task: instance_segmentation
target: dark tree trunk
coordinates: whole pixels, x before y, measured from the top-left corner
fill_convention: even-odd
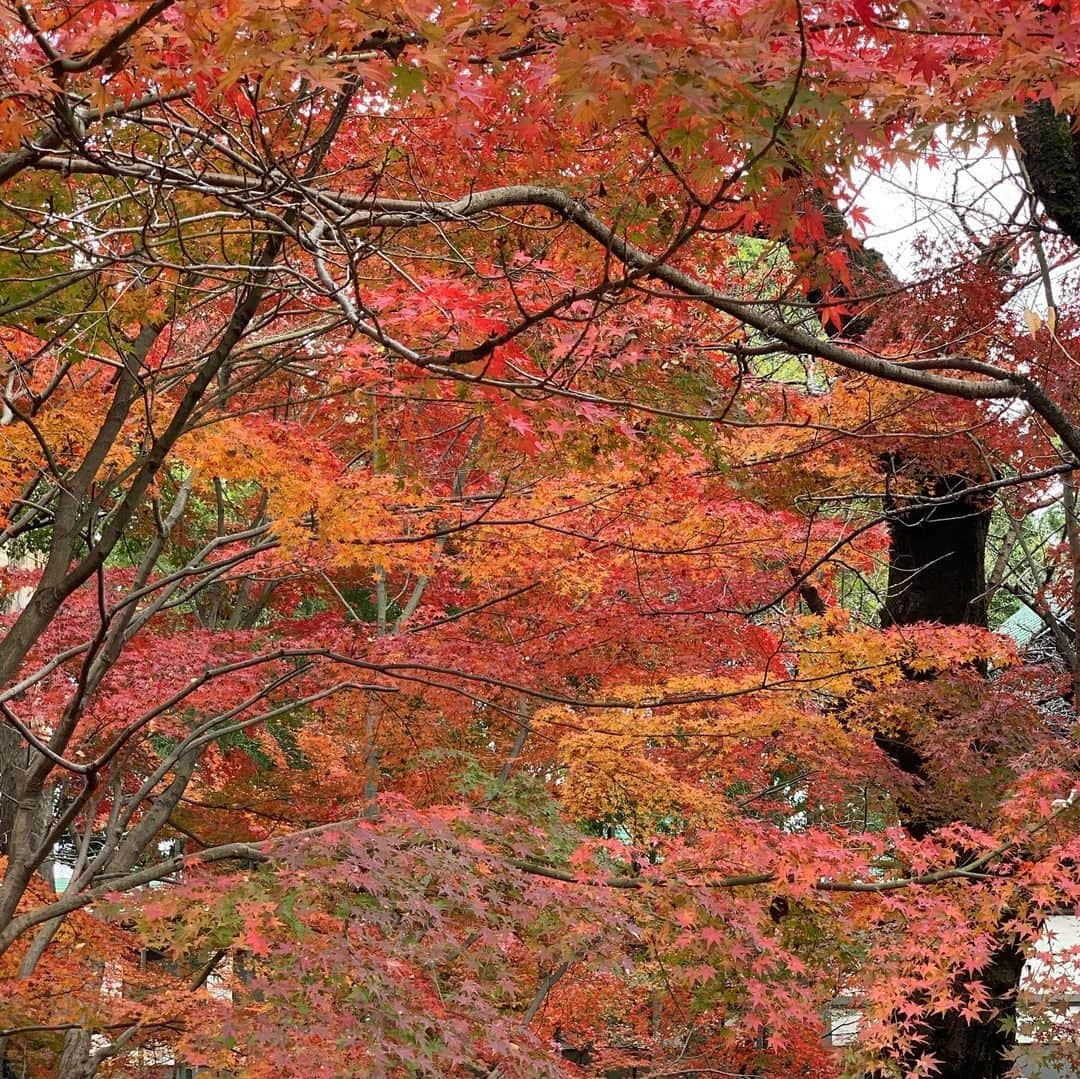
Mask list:
[[[67,1030],[65,1035],[63,1053],[57,1069],[57,1079],[93,1079],[96,1069],[91,1050],[91,1041],[89,1032],[81,1028]]]
[[[1010,1051],[1015,1045],[1015,997],[1025,957],[1013,939],[1003,940],[988,965],[980,974],[980,980],[988,992],[988,1003],[995,1009],[991,1019],[971,1023],[956,1012],[934,1017],[925,1026],[926,1048],[941,1062],[934,1079],[999,1079],[1009,1074],[1011,1066]]]
[[[1055,113],[1049,101],[1032,102],[1014,122],[1024,164],[1034,193],[1057,226],[1075,243],[1080,244],[1080,134],[1072,130],[1073,118]]]
[[[950,625],[987,625],[985,549],[990,519],[990,506],[962,494],[971,479],[954,475],[932,475],[927,471],[923,502],[895,497],[886,501],[890,538],[890,562],[887,595],[880,619],[886,628],[924,621]],[[957,1012],[928,1017],[923,1028],[924,1048],[941,1062],[935,1079],[1001,1079],[1010,1072],[1009,1051],[1015,1043],[1015,996],[1025,958],[1014,937],[1002,934],[997,951],[980,975],[993,1013],[983,1021],[970,1023]],[[1034,102],[1015,120],[1018,141],[1034,194],[1061,231],[1080,245],[1080,133],[1072,130],[1072,118],[1056,114],[1047,101]],[[857,278],[877,285],[856,291],[885,291],[900,284],[880,255],[847,234],[846,220],[820,189],[807,182],[807,199],[824,213],[827,246],[843,243]],[[931,794],[898,807],[904,828],[915,837],[924,836],[957,819],[955,806],[936,805]],[[875,741],[899,769],[933,785],[928,763],[905,731],[876,734]],[[867,334],[874,316],[858,312],[843,318],[838,332],[856,340]],[[827,288],[814,289],[807,297],[812,303],[842,300],[847,294],[842,284],[834,282]],[[839,328],[826,324],[825,332],[833,335]]]
[[[961,498],[950,504],[925,508],[889,506],[891,550],[888,594],[881,620],[887,626],[922,620],[951,624],[986,624],[984,552],[989,516],[985,509]],[[924,1028],[927,1049],[941,1061],[938,1079],[998,1079],[1009,1073],[1008,1051],[1015,1045],[1015,996],[1025,958],[1015,939],[1002,934],[998,949],[980,976],[996,1014],[989,1020],[970,1024],[957,1013],[931,1017]],[[1016,121],[1017,136],[1032,189],[1054,223],[1074,242],[1080,245],[1080,134],[1072,130],[1072,118],[1056,114],[1047,101],[1032,102]],[[925,766],[912,746],[904,744],[902,738],[877,741],[899,767],[919,776]],[[957,493],[964,484],[957,476],[937,480],[931,493],[939,497]],[[910,831],[928,830],[934,807],[923,806],[911,814]]]
[[[886,506],[890,536],[890,559],[887,597],[882,615],[883,626],[898,625],[927,621],[950,625],[967,624],[985,626],[987,617],[985,550],[990,518],[989,507],[962,494],[971,482],[960,475],[934,478],[926,494],[935,504],[890,499]]]
[[[926,484],[926,496],[933,504],[894,500],[887,504],[890,538],[890,560],[888,590],[881,621],[886,626],[928,621],[946,624],[986,625],[985,547],[991,513],[988,506],[962,493],[971,482],[960,476],[944,476]],[[1003,935],[997,951],[980,976],[993,1011],[985,1020],[970,1022],[957,1012],[929,1016],[922,1027],[923,1047],[941,1062],[935,1079],[1000,1079],[1010,1071],[1009,1051],[1015,1042],[1015,995],[1025,958],[1014,937]],[[920,803],[899,806],[904,828],[918,838],[955,819],[955,809],[936,808],[930,796]],[[904,732],[895,732],[876,735],[876,741],[897,767],[912,775],[929,780],[926,763]]]

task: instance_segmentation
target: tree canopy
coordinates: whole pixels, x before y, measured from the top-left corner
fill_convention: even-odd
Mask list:
[[[213,1076],[548,1075],[1005,1076],[1019,1025],[1053,1054],[1071,1051],[1059,973],[1021,985],[1020,972],[1048,917],[1076,910],[1080,551],[1072,474],[1080,453],[1080,318],[1072,266],[1080,236],[1080,12],[1071,1],[689,0],[410,2],[6,0],[0,5],[0,725],[0,1059],[6,1076],[160,1075],[176,1062]],[[993,158],[1000,180],[916,188],[917,210],[951,226],[919,241],[917,273],[903,277],[874,247],[866,181]],[[1044,623],[1055,655],[1026,655],[987,624],[1022,603]],[[843,1009],[860,1013],[858,1038],[838,1050],[828,1027]]]

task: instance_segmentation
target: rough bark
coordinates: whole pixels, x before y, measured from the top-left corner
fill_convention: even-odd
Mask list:
[[[916,500],[888,499],[886,506],[890,537],[890,559],[887,597],[881,618],[884,626],[930,621],[948,625],[968,624],[986,626],[987,614],[985,548],[990,522],[990,507],[961,493],[972,483],[963,476],[937,476],[927,486],[927,497],[934,499],[933,505],[922,505]]]
[[[81,1027],[66,1031],[63,1051],[57,1070],[57,1079],[92,1079],[96,1070],[96,1065],[93,1059],[89,1032]]]
[[[7,726],[0,726],[0,855],[7,856],[18,801],[15,794],[20,788],[28,761],[28,747],[16,730]]]
[[[889,578],[881,620],[884,627],[922,622],[986,625],[988,602],[985,572],[985,549],[989,531],[991,506],[962,492],[972,484],[968,476],[927,474],[922,485],[924,501],[892,495],[885,502],[890,538]],[[1002,936],[999,948],[981,975],[991,1009],[986,1019],[971,1023],[957,1012],[927,1016],[921,1027],[922,1048],[913,1058],[900,1062],[905,1075],[914,1069],[916,1056],[929,1051],[940,1063],[934,1079],[1003,1079],[1010,1070],[1009,1051],[1015,1042],[1015,996],[1025,958],[1015,938]],[[808,196],[825,216],[827,242],[845,244],[859,292],[887,292],[901,285],[879,253],[846,235],[843,215],[813,188]],[[932,787],[933,777],[912,738],[903,731],[877,732],[874,741],[897,767]],[[955,807],[935,805],[932,795],[897,805],[903,827],[916,839],[956,820]],[[858,341],[870,331],[874,321],[873,310],[863,309],[842,317],[840,326],[824,325],[826,333]],[[806,296],[813,304],[843,302],[849,294],[839,281],[827,289],[815,289]],[[901,462],[887,460],[888,468],[895,469]]]
[[[962,493],[972,483],[968,476],[927,474],[922,485],[924,501],[895,495],[885,500],[890,539],[889,577],[881,620],[884,627],[922,622],[986,626],[988,605],[984,558],[992,508],[985,502]],[[971,1023],[956,1011],[927,1017],[920,1031],[923,1043],[920,1053],[929,1051],[940,1063],[934,1079],[1002,1079],[1010,1070],[1009,1051],[1015,1042],[1015,996],[1025,958],[1015,938],[1003,936],[997,951],[981,975],[991,1009],[986,1019]],[[845,242],[858,286],[868,292],[893,290],[901,284],[879,253],[848,236]],[[955,806],[936,806],[932,795],[897,805],[903,827],[917,839],[955,820]],[[932,786],[933,777],[912,738],[903,731],[877,732],[875,742],[898,768]],[[868,333],[874,321],[873,311],[861,310],[843,318],[840,327],[824,327],[829,335],[838,331],[856,341]],[[838,209],[824,203],[827,237],[835,243],[843,236],[845,223]],[[809,294],[812,303],[843,301],[847,292],[839,282],[828,290]],[[903,1061],[904,1074],[915,1067],[915,1059]],[[894,470],[901,462],[888,459],[887,466]]]
[[[1034,193],[1056,225],[1075,243],[1080,244],[1080,133],[1073,130],[1073,117],[1055,113],[1048,100],[1032,102],[1014,122],[1024,164]]]
[[[889,585],[881,620],[885,626],[927,621],[949,624],[986,625],[985,547],[989,528],[990,508],[962,492],[969,484],[962,476],[942,476],[927,484],[927,497],[935,499],[934,505],[888,503],[890,542]],[[992,959],[980,975],[992,1010],[986,1018],[971,1022],[955,1011],[928,1017],[922,1025],[923,1048],[940,1061],[935,1079],[999,1079],[1010,1072],[1009,1051],[1015,1043],[1015,997],[1025,957],[1015,937],[1003,935]],[[897,767],[921,779],[932,780],[925,762],[905,732],[893,732],[888,736],[877,734],[876,741]],[[945,811],[929,799],[899,806],[904,828],[918,838],[955,819],[955,810]],[[939,501],[955,494],[954,501]]]
[[[926,1029],[928,1046],[931,1052],[941,1063],[934,1079],[997,1079],[1011,1074],[1010,1050],[1015,1046],[1015,994],[1026,957],[1013,939],[1003,941],[979,978],[988,991],[988,1001],[994,1009],[993,1018],[971,1023],[955,1011],[934,1018]]]
[[[53,814],[52,789],[48,788],[29,800],[20,800],[28,771],[34,759],[34,752],[14,728],[0,725],[0,855],[11,856],[17,853],[14,839],[20,816],[25,818],[22,832],[32,846],[45,835]]]

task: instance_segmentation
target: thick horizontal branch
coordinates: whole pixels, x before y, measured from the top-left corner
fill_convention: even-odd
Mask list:
[[[557,189],[528,185],[516,185],[474,193],[450,202],[432,202],[371,198],[364,200],[365,208],[347,217],[342,228],[403,226],[468,219],[503,209],[541,207],[557,212],[607,249],[627,267],[664,282],[686,296],[700,300],[801,353],[814,355],[869,375],[969,399],[1021,397],[1020,387],[1009,376],[975,381],[935,375],[901,363],[854,351],[814,336],[800,328],[769,316],[757,307],[724,294],[683,271],[655,259],[652,255],[617,234],[590,211],[585,203]]]
[[[555,188],[536,185],[512,185],[469,194],[453,201],[431,201],[361,196],[307,185],[302,192],[324,211],[342,215],[338,228],[355,230],[421,227],[476,218],[502,210],[535,208],[553,211],[593,239],[637,277],[659,280],[688,299],[700,301],[796,352],[818,358],[859,373],[932,392],[969,400],[1008,399],[1024,400],[1051,426],[1076,458],[1080,458],[1080,430],[1038,384],[1027,377],[959,355],[912,363],[892,360],[822,339],[769,313],[763,306],[731,297],[631,243],[593,214],[585,202]],[[265,191],[279,194],[296,186],[296,182],[275,170],[247,176],[211,171],[197,173],[173,167],[89,159],[71,155],[45,154],[33,163],[36,168],[72,173],[115,175],[170,187],[189,188],[210,194]],[[930,368],[982,373],[983,377],[958,378]],[[436,360],[416,357],[428,369],[442,374]],[[4,159],[0,158],[0,177],[4,168]]]

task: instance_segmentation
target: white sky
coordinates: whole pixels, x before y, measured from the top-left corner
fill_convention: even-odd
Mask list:
[[[865,241],[885,256],[892,270],[904,279],[920,277],[920,256],[913,243],[920,234],[959,250],[966,239],[956,206],[963,212],[967,228],[983,241],[990,239],[1013,214],[1024,196],[1017,160],[994,151],[951,155],[942,150],[938,167],[934,168],[924,162],[912,168],[899,167],[884,175],[863,174],[858,202],[872,217]],[[1046,305],[1041,285],[1035,283],[1017,298],[1017,308],[1030,307],[1044,314]],[[1018,221],[1026,221],[1028,207],[1020,207]],[[1063,271],[1052,274],[1056,286],[1062,281]],[[1026,255],[1022,268],[1028,268]]]

